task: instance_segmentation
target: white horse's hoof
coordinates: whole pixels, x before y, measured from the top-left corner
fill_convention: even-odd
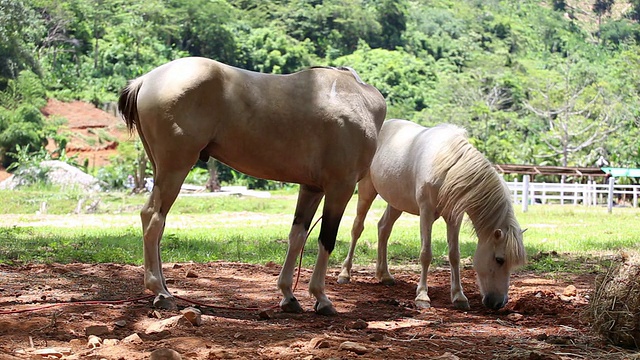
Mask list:
[[[462,310],[470,310],[470,306],[468,301],[458,300],[460,301],[454,301],[453,304],[455,309]]]
[[[156,308],[168,310],[176,310],[177,306],[175,298],[172,296],[161,295],[157,295],[154,300],[152,305]]]
[[[348,277],[338,277],[337,283],[340,284],[346,284],[350,283],[350,278]]]
[[[322,307],[319,306],[319,302],[315,302],[314,309],[317,314],[327,316],[334,316],[338,314],[338,313],[335,309],[332,304],[327,305]]]
[[[418,309],[429,309],[431,306],[430,301],[422,300],[417,300],[416,299],[415,304]]]
[[[298,301],[294,296],[292,299],[286,300],[288,299],[283,299],[280,304],[280,307],[283,312],[290,313],[302,313],[303,311],[302,307]]]

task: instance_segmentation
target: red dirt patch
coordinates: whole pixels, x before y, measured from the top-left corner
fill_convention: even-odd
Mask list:
[[[90,168],[97,166],[102,166],[111,162],[111,158],[118,154],[117,148],[122,141],[132,141],[133,139],[125,128],[124,122],[118,117],[97,108],[92,104],[79,101],[63,102],[53,99],[49,99],[47,105],[40,110],[48,118],[56,117],[66,119],[67,123],[58,130],[60,132],[69,134],[69,140],[66,146],[67,155],[72,156],[77,154],[79,163],[83,163],[86,159]],[[48,147],[50,151],[55,149],[55,144],[51,141]]]
[[[265,266],[222,262],[205,264],[164,264],[171,291],[179,296],[224,307],[220,310],[201,306],[203,325],[195,327],[183,321],[156,333],[147,330],[164,319],[181,314],[177,311],[153,311],[149,300],[123,304],[68,305],[28,313],[1,315],[0,320],[0,358],[29,358],[35,349],[51,348],[68,350],[62,359],[147,359],[152,350],[169,347],[181,353],[184,359],[356,359],[413,359],[417,358],[464,359],[530,359],[621,358],[625,351],[608,345],[595,336],[582,317],[593,282],[593,275],[563,275],[555,280],[526,273],[514,274],[508,307],[498,312],[482,308],[472,269],[462,271],[466,293],[473,309],[466,312],[453,309],[449,299],[449,270],[436,268],[429,275],[432,309],[417,310],[413,302],[418,274],[412,271],[395,271],[397,285],[390,287],[377,283],[369,269],[355,269],[351,284],[336,285],[338,269],[331,269],[327,280],[327,292],[340,314],[335,317],[319,316],[312,312],[313,300],[306,293],[311,270],[304,268],[296,294],[306,312],[299,314],[286,314],[274,309],[267,319],[261,319],[258,311],[233,310],[229,308],[267,308],[277,306],[281,296],[275,285],[281,267],[272,263]],[[138,266],[110,264],[0,266],[0,310],[23,309],[44,304],[76,300],[119,300],[142,296],[143,269]],[[95,348],[87,347],[86,329],[92,325],[105,325],[107,330],[101,339],[117,339]],[[339,347],[345,341],[356,342],[364,347],[362,356]],[[561,301],[560,297],[565,287],[571,284],[577,288],[577,296]],[[131,342],[122,339],[137,333],[140,340]],[[190,270],[198,277],[186,277]]]

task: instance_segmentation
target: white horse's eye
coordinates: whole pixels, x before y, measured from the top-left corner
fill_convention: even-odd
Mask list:
[[[495,260],[501,267],[503,265],[505,261],[504,258],[500,257],[496,257]]]

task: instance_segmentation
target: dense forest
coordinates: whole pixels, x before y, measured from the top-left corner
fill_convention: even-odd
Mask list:
[[[582,166],[594,166],[601,155],[616,167],[640,167],[640,24],[640,0],[543,1],[529,0],[263,0],[0,0],[0,157],[5,167],[41,150],[50,138],[63,150],[66,138],[55,130],[64,119],[45,120],[39,110],[49,97],[64,100],[80,99],[102,106],[114,101],[126,82],[168,61],[185,56],[203,56],[246,69],[269,73],[290,73],[313,65],[350,66],[358,71],[363,80],[377,87],[388,100],[388,118],[404,118],[427,126],[448,121],[466,127],[475,146],[494,163]]]

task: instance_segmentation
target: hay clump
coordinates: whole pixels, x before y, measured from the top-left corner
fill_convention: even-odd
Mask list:
[[[640,343],[640,255],[628,256],[623,256],[620,264],[610,267],[606,274],[600,276],[596,279],[595,290],[588,309],[589,316],[596,332],[608,339],[615,345],[639,349]]]

